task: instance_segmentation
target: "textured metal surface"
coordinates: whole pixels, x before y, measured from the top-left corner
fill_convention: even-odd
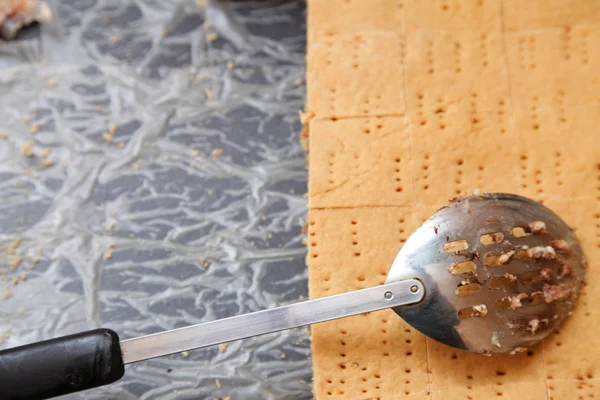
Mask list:
[[[230,10],[221,3],[211,2],[203,13],[194,1],[85,1],[65,0],[49,2],[56,16],[53,23],[28,30],[17,41],[0,45],[0,130],[9,136],[0,140],[0,254],[0,347],[6,348],[102,326],[114,329],[124,339],[291,303],[307,295],[305,248],[301,243],[306,210],[305,155],[299,144],[300,123],[297,116],[304,103],[305,14],[303,2],[276,1],[232,3]],[[125,378],[117,384],[70,397],[74,399],[223,399],[312,399],[308,333],[302,329],[293,330],[231,343],[223,353],[214,347],[128,366]],[[17,238],[23,239],[15,254],[24,260],[15,272],[8,269],[13,257],[6,251]],[[39,156],[47,146],[53,166],[41,169]],[[37,156],[30,159],[18,153],[29,140]],[[116,129],[110,145],[102,137],[112,123]],[[214,149],[223,149],[221,157],[211,156]],[[39,251],[40,263],[29,269]],[[10,290],[12,298],[1,299]]]
[[[183,351],[275,332],[388,308],[413,304],[419,302],[424,297],[424,287],[420,281],[412,279],[402,281],[351,292],[321,298],[218,320],[122,341],[121,348],[125,364]]]
[[[479,353],[499,353],[515,351],[534,344],[554,331],[571,311],[583,281],[585,270],[585,260],[579,243],[573,231],[553,212],[537,202],[518,196],[502,194],[466,197],[441,209],[418,229],[408,240],[395,260],[388,276],[387,283],[409,278],[421,279],[426,287],[426,298],[419,305],[394,309],[400,316],[421,332],[447,345]],[[536,221],[544,221],[546,232],[531,232],[527,236],[514,237],[512,227],[524,227],[529,230],[529,224]],[[556,255],[553,259],[529,257],[526,249],[534,249],[538,246],[554,246]],[[459,319],[459,310],[484,305],[488,315]],[[477,269],[471,272],[453,274],[448,270],[455,263],[473,261]],[[458,297],[455,290],[464,283],[482,285],[479,292]],[[444,244],[465,239],[469,246],[463,251],[445,251]],[[482,235],[500,232],[503,237],[501,242],[483,245],[480,241]],[[510,255],[506,263],[494,266],[485,265],[492,257],[502,254]],[[522,293],[527,294],[514,309],[506,307],[504,303]],[[570,291],[562,298],[547,302],[558,287]],[[504,279],[506,273],[512,274],[515,280],[507,279],[508,284],[493,288],[494,279]],[[553,240],[565,240],[568,250],[560,251]],[[545,268],[550,268],[549,274],[543,277],[539,274]]]

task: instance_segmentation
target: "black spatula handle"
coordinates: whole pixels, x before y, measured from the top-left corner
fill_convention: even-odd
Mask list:
[[[118,336],[114,331],[107,329],[98,329],[1,351],[0,352],[0,398],[4,400],[30,400],[45,399],[109,384],[118,380],[124,375],[124,366]]]

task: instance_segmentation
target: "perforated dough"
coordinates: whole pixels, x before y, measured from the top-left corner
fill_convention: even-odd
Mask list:
[[[451,0],[309,0],[308,48],[309,222],[308,232],[310,291],[312,298],[382,284],[394,257],[412,231],[453,196],[475,190],[513,192],[540,200],[561,215],[577,232],[589,260],[587,279],[575,312],[557,333],[525,354],[487,358],[457,351],[425,338],[388,310],[313,326],[314,391],[317,399],[465,399],[572,400],[600,398],[600,352],[596,345],[596,333],[600,327],[600,277],[597,272],[600,255],[600,79],[600,4],[592,0],[523,1]]]

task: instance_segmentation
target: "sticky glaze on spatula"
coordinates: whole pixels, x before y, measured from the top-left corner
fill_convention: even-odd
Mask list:
[[[422,333],[449,346],[484,354],[518,352],[547,336],[570,314],[583,282],[585,262],[580,245],[573,232],[558,216],[542,205],[526,198],[505,194],[488,194],[463,198],[441,209],[427,221],[409,238],[394,262],[385,285],[289,305],[122,341],[112,330],[102,329],[15,348],[0,352],[0,394],[11,399],[43,399],[112,383],[123,376],[125,364],[245,338],[383,309],[390,308]]]

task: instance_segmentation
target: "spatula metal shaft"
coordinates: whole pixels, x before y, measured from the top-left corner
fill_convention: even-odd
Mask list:
[[[145,336],[121,341],[121,347],[124,363],[132,363],[166,355],[265,334],[383,309],[417,303],[423,298],[425,290],[422,283],[414,278],[397,282],[302,302],[204,323]]]

